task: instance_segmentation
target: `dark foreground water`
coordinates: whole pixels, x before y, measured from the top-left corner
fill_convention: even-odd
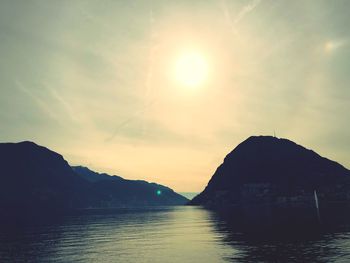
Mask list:
[[[85,212],[49,220],[37,221],[32,224],[12,226],[1,225],[0,232],[0,262],[163,262],[281,262],[350,262],[350,233],[346,229],[331,232],[313,231],[309,233],[291,235],[271,236],[267,233],[256,234],[258,235],[243,233],[232,227],[231,223],[216,213],[197,207],[167,207],[163,208],[103,210]]]

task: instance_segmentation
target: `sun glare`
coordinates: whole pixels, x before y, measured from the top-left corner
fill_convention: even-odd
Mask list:
[[[202,54],[195,52],[187,52],[179,56],[176,62],[175,67],[175,78],[180,84],[191,88],[196,87],[202,84],[206,80],[208,73],[208,64],[205,58]]]

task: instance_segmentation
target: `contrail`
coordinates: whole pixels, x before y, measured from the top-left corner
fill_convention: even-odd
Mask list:
[[[51,88],[43,83],[42,85],[46,88],[57,101],[60,102],[63,107],[68,114],[72,121],[78,121],[78,119],[75,115],[74,111],[70,105],[71,104],[68,104],[64,98],[59,94],[57,92],[55,89]]]
[[[230,27],[233,34],[237,37],[239,36],[238,33],[237,29],[236,31],[236,26],[245,16],[256,8],[261,2],[261,0],[254,0],[250,3],[243,7],[239,12],[237,16],[233,19],[227,6],[227,4],[226,0],[222,0],[221,5],[225,18]]]
[[[125,120],[118,125],[115,130],[111,136],[105,139],[105,142],[108,142],[114,139],[114,138],[122,128],[126,126],[136,118],[143,113],[156,102],[154,101],[152,101],[152,102],[144,106],[141,110],[136,112],[130,117]]]
[[[221,3],[221,7],[224,14],[224,16],[233,34],[237,37],[238,37],[238,33],[235,27],[231,16],[225,0],[223,0]]]
[[[233,22],[235,24],[236,24],[242,19],[249,13],[253,10],[260,4],[261,0],[253,0],[251,3],[243,7],[241,11],[239,12],[237,16]]]
[[[35,95],[21,83],[22,82],[16,79],[15,82],[16,85],[19,89],[20,90],[34,100],[37,104],[42,110],[43,111],[52,118],[56,120],[58,120],[57,116],[51,109],[46,102],[42,100],[42,99]]]
[[[154,57],[156,52],[159,47],[156,42],[157,42],[158,35],[154,28],[155,18],[154,19],[153,9],[151,9],[149,15],[150,30],[151,34],[150,39],[150,45],[148,60],[148,66],[145,84],[146,90],[146,99],[150,96],[152,85],[152,81],[154,69]]]
[[[106,142],[113,140],[120,130],[142,114],[146,112],[148,108],[152,106],[155,102],[152,92],[152,80],[154,72],[154,58],[159,46],[157,43],[158,35],[154,28],[155,19],[154,17],[153,10],[151,7],[149,14],[150,36],[148,59],[148,65],[144,85],[145,89],[144,98],[145,103],[141,110],[137,111],[131,116],[120,123],[110,137],[106,138],[105,141]]]

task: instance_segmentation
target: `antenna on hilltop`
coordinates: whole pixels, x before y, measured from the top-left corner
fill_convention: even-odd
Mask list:
[[[276,133],[274,129],[274,135],[273,135],[276,139]]]

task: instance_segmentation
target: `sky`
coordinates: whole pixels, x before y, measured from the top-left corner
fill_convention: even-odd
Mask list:
[[[251,135],[274,135],[290,139],[350,168],[350,85],[350,1],[303,0],[289,1],[262,0],[230,1],[124,1],[66,0],[60,1],[28,0],[1,0],[0,5],[0,142],[32,141],[61,153],[70,164],[87,166],[96,171],[119,175],[129,179],[142,179],[163,184],[181,192],[198,192],[202,190],[224,158],[236,145]],[[197,54],[206,69],[196,73],[199,78],[198,84],[190,86],[184,79],[188,62],[178,63],[185,54]],[[180,73],[175,69],[180,65]]]

